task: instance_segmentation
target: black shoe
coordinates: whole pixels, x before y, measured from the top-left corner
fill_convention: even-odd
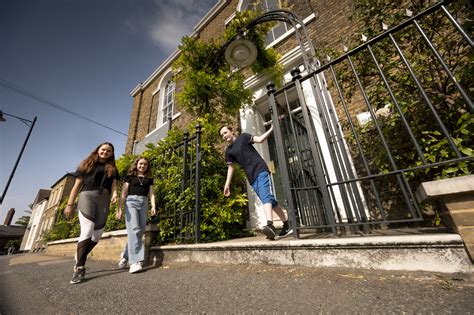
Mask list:
[[[288,236],[293,233],[293,229],[289,228],[289,226],[288,225],[284,225],[281,230],[279,234],[279,238],[283,238]]]
[[[265,235],[267,239],[274,240],[275,238],[276,233],[275,228],[273,225],[267,225],[262,228],[263,235],[264,234]]]
[[[70,282],[70,284],[76,284],[80,283],[84,281],[85,273],[85,267],[83,266],[81,267],[76,267],[75,270],[73,277]]]

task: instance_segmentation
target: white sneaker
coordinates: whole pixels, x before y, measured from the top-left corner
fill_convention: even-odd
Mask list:
[[[129,272],[132,273],[136,273],[142,270],[143,268],[142,262],[135,262],[137,263],[133,263],[130,267]]]
[[[125,269],[127,267],[128,261],[128,260],[122,257],[118,264],[118,267],[121,269]]]

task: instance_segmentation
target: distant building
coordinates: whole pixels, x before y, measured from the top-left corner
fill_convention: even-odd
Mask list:
[[[30,251],[34,242],[38,237],[38,233],[42,215],[45,209],[47,208],[48,200],[50,196],[51,190],[45,189],[40,189],[37,194],[36,197],[31,206],[32,211],[31,215],[26,231],[24,238],[20,247],[20,251]]]
[[[25,228],[21,226],[1,225],[0,226],[0,255],[6,254],[8,250],[8,246],[7,245],[9,241],[16,241],[21,242],[25,232]]]
[[[55,182],[51,187],[51,192],[46,208],[42,214],[40,221],[39,230],[38,236],[33,246],[33,250],[42,250],[47,245],[42,239],[43,235],[50,231],[57,219],[58,212],[60,204],[68,197],[73,186],[75,181],[74,175],[67,173]]]

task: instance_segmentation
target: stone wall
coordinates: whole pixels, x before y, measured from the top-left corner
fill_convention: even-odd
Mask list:
[[[127,238],[126,230],[120,230],[118,231],[108,232],[104,233],[101,239],[89,256],[92,259],[112,261],[118,261],[125,245]],[[56,256],[74,257],[77,246],[78,238],[73,238],[69,239],[50,242],[47,245],[46,250],[46,254]]]

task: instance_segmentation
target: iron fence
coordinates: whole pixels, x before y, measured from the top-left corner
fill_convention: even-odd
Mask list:
[[[200,198],[201,185],[200,184],[201,174],[200,167],[201,126],[197,124],[195,134],[192,136],[185,132],[182,142],[173,148],[166,151],[161,170],[164,169],[164,173],[158,175],[158,180],[167,181],[175,181],[174,185],[168,186],[176,188],[167,190],[166,194],[157,196],[157,201],[158,221],[162,231],[166,231],[166,234],[160,233],[161,242],[168,242],[173,241],[179,243],[199,243],[200,239],[200,215],[201,211]],[[176,168],[176,161],[180,161],[181,166],[180,170]]]
[[[268,85],[269,106],[274,123],[274,152],[280,175],[285,202],[295,229],[295,238],[303,228],[336,233],[350,230],[358,232],[373,228],[424,221],[425,208],[419,205],[414,196],[414,191],[421,182],[449,176],[460,176],[472,173],[474,156],[473,146],[474,110],[472,99],[472,55],[473,41],[447,6],[451,1],[442,1],[330,62],[303,77],[298,69],[292,71],[293,81],[277,92],[272,84]]]

